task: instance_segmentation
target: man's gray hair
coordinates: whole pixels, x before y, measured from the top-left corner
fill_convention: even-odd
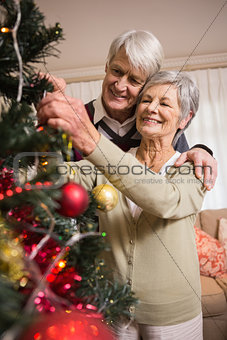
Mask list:
[[[135,69],[140,69],[149,77],[159,71],[163,61],[164,55],[162,46],[158,40],[151,32],[142,30],[131,30],[122,34],[115,38],[111,44],[108,54],[107,59],[107,66],[119,51],[121,47],[124,47],[130,63]]]
[[[177,88],[178,101],[180,108],[180,117],[179,122],[180,122],[189,115],[190,111],[192,113],[192,117],[187,124],[184,129],[178,130],[176,133],[172,144],[175,146],[177,141],[186,128],[188,127],[192,120],[194,118],[199,106],[199,90],[194,81],[190,78],[189,74],[185,72],[173,71],[160,71],[153,76],[145,85],[139,96],[138,105],[144,93],[151,87],[155,85],[160,85],[169,84],[169,89],[173,86]],[[165,94],[164,92],[163,96],[168,92],[168,88]]]

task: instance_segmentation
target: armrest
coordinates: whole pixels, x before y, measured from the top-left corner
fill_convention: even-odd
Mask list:
[[[218,277],[215,279],[218,284],[223,290],[225,294],[226,299],[227,301],[227,273],[225,274],[221,277]]]

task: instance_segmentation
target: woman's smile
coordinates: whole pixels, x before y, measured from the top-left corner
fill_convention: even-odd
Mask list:
[[[143,122],[151,125],[155,125],[162,124],[162,122],[154,118],[150,117],[144,117],[143,120]]]

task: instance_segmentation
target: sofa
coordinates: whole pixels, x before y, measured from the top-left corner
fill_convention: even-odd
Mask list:
[[[203,328],[204,340],[227,340],[227,280],[226,276],[222,277],[213,277],[202,275],[200,275],[201,280],[202,300],[203,324]],[[218,235],[219,221],[220,218],[227,218],[227,207],[226,209],[206,210],[201,211],[198,215],[196,220],[195,227],[201,229],[208,234],[214,238],[218,239]]]

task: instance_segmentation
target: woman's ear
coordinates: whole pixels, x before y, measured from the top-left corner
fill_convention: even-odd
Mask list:
[[[184,129],[185,127],[191,119],[192,119],[193,115],[192,111],[190,111],[187,117],[183,119],[180,123],[178,128],[180,129]]]

